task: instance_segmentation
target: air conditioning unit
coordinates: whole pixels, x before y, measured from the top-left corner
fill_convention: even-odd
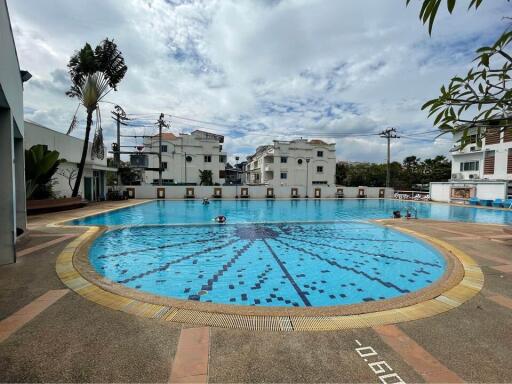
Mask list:
[[[478,179],[480,178],[479,174],[470,174],[469,177],[471,179]]]
[[[456,180],[458,180],[463,179],[463,175],[460,173],[455,173],[451,175],[451,179]]]

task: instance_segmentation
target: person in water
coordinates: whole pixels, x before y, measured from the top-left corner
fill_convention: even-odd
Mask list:
[[[394,211],[393,212],[393,218],[396,219],[401,218],[401,214],[400,210],[396,210]]]
[[[218,223],[224,223],[228,220],[227,219],[225,216],[221,215],[220,215],[216,217],[215,218],[214,220]]]
[[[209,205],[209,202],[208,198],[203,198],[203,205]]]

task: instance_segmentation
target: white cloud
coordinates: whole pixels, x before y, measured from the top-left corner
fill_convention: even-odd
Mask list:
[[[210,125],[173,119],[173,130],[182,131],[198,126],[227,135],[225,147],[231,154],[247,154],[258,145],[270,143],[272,139],[287,139],[316,136],[337,141],[338,158],[358,161],[384,161],[386,142],[378,137],[340,137],[341,134],[374,133],[388,126],[396,126],[404,136],[432,129],[420,107],[425,101],[437,94],[439,86],[455,74],[464,72],[470,63],[474,49],[494,38],[503,26],[499,24],[504,11],[502,2],[487,2],[475,13],[461,3],[453,16],[441,11],[431,38],[418,19],[418,3],[406,8],[403,2],[362,0],[344,1],[299,0],[267,1],[210,1],[118,0],[47,0],[8,1],[21,65],[35,76],[25,87],[25,104],[28,118],[62,131],[66,130],[77,103],[63,94],[68,86],[65,71],[70,55],[86,42],[96,44],[106,37],[115,38],[130,68],[117,93],[110,93],[109,100],[123,106],[128,113],[168,113],[222,124]],[[392,145],[393,159],[400,160],[411,153],[425,157],[446,153],[450,145],[446,138],[435,143],[403,138]],[[105,104],[103,113],[106,141],[113,139],[113,126],[107,117],[110,106]],[[150,128],[139,128],[137,132],[148,132]]]

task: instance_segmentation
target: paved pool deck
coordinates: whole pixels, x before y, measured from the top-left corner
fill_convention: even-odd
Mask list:
[[[134,201],[96,204],[77,210],[29,217],[29,232],[18,246],[21,255],[17,263],[0,267],[0,382],[184,382],[368,382],[372,383],[421,382],[512,382],[512,331],[512,236],[503,231],[503,226],[426,221],[388,221],[384,224],[405,228],[444,241],[466,253],[478,263],[485,276],[483,289],[475,296],[456,308],[435,316],[419,320],[365,328],[320,332],[284,332],[256,331],[187,325],[141,317],[113,310],[88,300],[68,289],[60,280],[55,271],[57,256],[85,230],[79,228],[47,226],[53,222],[134,203]]]

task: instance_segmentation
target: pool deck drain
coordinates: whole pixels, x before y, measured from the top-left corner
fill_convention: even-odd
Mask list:
[[[403,228],[394,228],[403,232],[423,239],[451,254],[461,263],[463,270],[462,280],[456,285],[434,298],[421,302],[392,309],[359,314],[300,316],[289,315],[279,316],[273,311],[267,315],[255,315],[224,313],[215,310],[209,311],[194,309],[194,303],[188,303],[189,308],[176,307],[152,303],[108,291],[85,279],[75,267],[74,259],[79,250],[88,244],[100,231],[100,227],[87,227],[87,231],[69,243],[58,257],[56,265],[57,274],[64,284],[77,293],[89,300],[112,309],[143,317],[188,324],[254,330],[285,331],[322,331],[370,327],[403,322],[430,317],[453,309],[475,296],[482,288],[484,280],[482,271],[470,256],[446,242]]]

